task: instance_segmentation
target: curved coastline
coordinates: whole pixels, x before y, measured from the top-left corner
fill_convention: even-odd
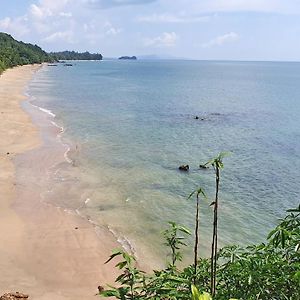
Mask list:
[[[29,104],[26,110],[32,118],[38,117],[34,122],[40,129],[42,138],[47,136],[47,138],[51,137],[51,142],[52,146],[58,142],[59,146],[62,146],[63,150],[63,155],[59,155],[57,160],[54,161],[52,166],[48,166],[49,173],[56,175],[61,171],[61,165],[64,170],[63,160],[60,160],[59,158],[64,159],[70,165],[75,166],[76,164],[74,160],[69,155],[75,147],[74,143],[70,142],[66,142],[62,139],[66,129],[55,121],[56,114],[51,110],[32,103],[35,102],[36,98],[30,94],[30,90],[28,88],[26,93],[27,99],[23,104]],[[121,247],[129,253],[133,254],[138,259],[138,255],[134,245],[126,236],[112,228],[111,224],[102,224],[79,211],[86,206],[91,199],[87,198],[77,207],[71,208],[68,204],[64,207],[64,203],[47,201],[47,199],[43,195],[53,191],[51,190],[47,190],[47,184],[42,184],[45,190],[41,192],[40,199],[47,205],[64,210],[66,213],[76,215],[93,225],[98,236],[99,231],[104,230],[110,233],[114,241],[118,243],[117,247]],[[44,128],[48,127],[50,123],[59,131],[52,132],[53,128]],[[50,174],[47,179],[51,185],[51,181]],[[54,198],[60,197],[54,192]],[[62,176],[61,181],[66,180]],[[145,269],[149,265],[143,265]],[[44,140],[43,143],[47,143]]]
[[[69,146],[64,149],[53,146],[45,146],[41,131],[48,126],[50,136],[54,137],[61,134],[62,128],[54,125],[49,112],[36,107],[34,115],[28,115],[28,111],[20,104],[29,97],[23,93],[35,72],[39,70],[40,65],[18,67],[7,71],[0,77],[0,93],[2,100],[0,104],[2,118],[1,122],[2,136],[8,136],[0,147],[2,172],[0,180],[1,195],[0,230],[0,265],[2,272],[0,283],[0,293],[11,291],[18,291],[28,293],[31,299],[93,299],[98,285],[112,282],[116,275],[111,266],[102,265],[110,253],[110,250],[118,245],[107,228],[95,228],[94,224],[74,214],[70,214],[61,209],[41,201],[40,196],[43,186],[43,179],[47,174],[47,169],[63,159],[69,163],[73,162],[68,158]],[[40,128],[37,120],[42,121]]]
[[[77,151],[78,145],[73,142],[75,141],[69,140],[65,141],[63,137],[65,130],[64,125],[56,122],[56,112],[39,105],[36,100],[41,101],[31,94],[29,86],[26,93],[28,99],[23,103],[27,107],[23,107],[31,116],[34,122],[40,129],[42,138],[47,137],[47,139],[52,138],[50,142],[53,145],[59,142],[60,146],[62,146],[64,150],[63,155],[59,155],[60,158],[64,157],[64,161],[69,164],[64,164],[62,160],[56,160],[53,165],[48,167],[52,174],[56,175],[66,168],[78,167],[76,162],[76,158],[72,158],[72,152]],[[139,255],[133,242],[125,235],[113,228],[113,224],[102,223],[85,214],[81,211],[92,199],[88,197],[84,197],[84,192],[80,187],[77,188],[78,196],[81,200],[80,202],[73,201],[74,208],[71,203],[64,203],[64,201],[55,201],[60,197],[60,193],[56,193],[55,188],[49,190],[46,188],[47,184],[43,184],[45,190],[41,192],[41,200],[45,202],[45,204],[61,209],[70,214],[75,214],[82,218],[93,225],[98,236],[99,230],[105,230],[112,236],[113,240],[117,243],[117,247],[125,249],[129,253],[133,254],[138,259],[139,259]],[[148,269],[150,263],[142,262],[139,260],[139,264],[143,265],[143,268]],[[44,128],[49,126],[50,123],[59,131],[51,132],[54,128]],[[47,199],[47,193],[51,191],[51,200]],[[62,175],[59,181],[69,180]],[[53,178],[49,177],[49,184],[53,183]],[[66,196],[68,193],[68,188],[66,187],[64,192]],[[77,179],[76,174],[70,174],[73,176]],[[54,197],[54,202],[52,201]]]

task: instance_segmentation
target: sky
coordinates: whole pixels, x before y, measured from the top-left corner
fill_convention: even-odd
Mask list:
[[[117,57],[123,55],[159,55],[191,59],[212,60],[253,60],[300,61],[300,0],[0,0],[0,31],[9,33],[19,40],[37,44],[47,51],[75,50],[101,53],[106,57]]]

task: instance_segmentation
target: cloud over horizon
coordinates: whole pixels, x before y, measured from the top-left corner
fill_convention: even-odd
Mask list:
[[[204,0],[200,1],[188,0],[37,0],[25,0],[21,6],[19,0],[11,0],[2,7],[0,14],[0,30],[11,34],[17,39],[39,44],[49,51],[72,49],[80,51],[101,51],[108,56],[118,56],[124,53],[145,55],[150,54],[165,54],[180,57],[207,59],[276,59],[299,60],[300,46],[298,39],[300,31],[300,3],[290,0]],[[283,39],[278,39],[279,34]]]
[[[145,38],[144,41],[144,46],[147,47],[154,47],[161,48],[170,47],[174,47],[179,38],[177,34],[174,32],[165,32],[160,35],[152,38]]]
[[[235,41],[239,39],[239,35],[238,34],[234,32],[230,32],[223,35],[218,36],[205,43],[202,44],[202,47],[205,48],[209,48],[215,46],[220,46],[226,43]]]

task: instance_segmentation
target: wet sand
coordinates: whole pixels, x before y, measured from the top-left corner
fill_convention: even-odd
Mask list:
[[[0,184],[0,294],[11,291],[19,291],[30,295],[30,299],[49,300],[62,299],[94,299],[97,292],[97,286],[112,282],[116,275],[112,265],[103,265],[113,248],[119,247],[110,232],[104,228],[97,227],[75,214],[42,201],[41,196],[48,170],[55,164],[63,163],[65,149],[54,143],[47,143],[41,133],[41,128],[34,125],[31,116],[22,109],[21,104],[26,98],[23,93],[29,81],[40,66],[23,66],[6,71],[0,78]],[[50,132],[49,138],[55,139],[59,132],[36,107],[36,120]]]

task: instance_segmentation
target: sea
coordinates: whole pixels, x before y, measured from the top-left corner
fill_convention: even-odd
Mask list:
[[[145,60],[104,60],[100,61],[73,61],[69,68],[59,63],[57,67],[44,65],[34,76],[27,89],[28,98],[27,103],[39,113],[46,115],[49,125],[60,128],[57,138],[65,150],[60,162],[51,167],[41,200],[77,214],[101,228],[107,228],[122,247],[135,255],[138,259],[145,260],[155,267],[164,265],[168,260],[168,252],[162,233],[169,226],[168,222],[173,221],[190,229],[191,233],[183,250],[185,261],[191,261],[196,207],[196,198],[190,194],[201,187],[206,192],[207,198],[200,197],[200,254],[208,257],[211,244],[213,213],[211,205],[215,194],[215,174],[213,168],[205,169],[198,167],[223,152],[227,152],[221,172],[219,202],[219,247],[231,244],[247,245],[265,241],[268,233],[285,214],[286,210],[299,205],[300,167],[300,63],[290,62],[233,62],[229,61]],[[178,166],[189,164],[189,172],[179,171]],[[45,130],[41,130],[42,135],[50,134]]]

